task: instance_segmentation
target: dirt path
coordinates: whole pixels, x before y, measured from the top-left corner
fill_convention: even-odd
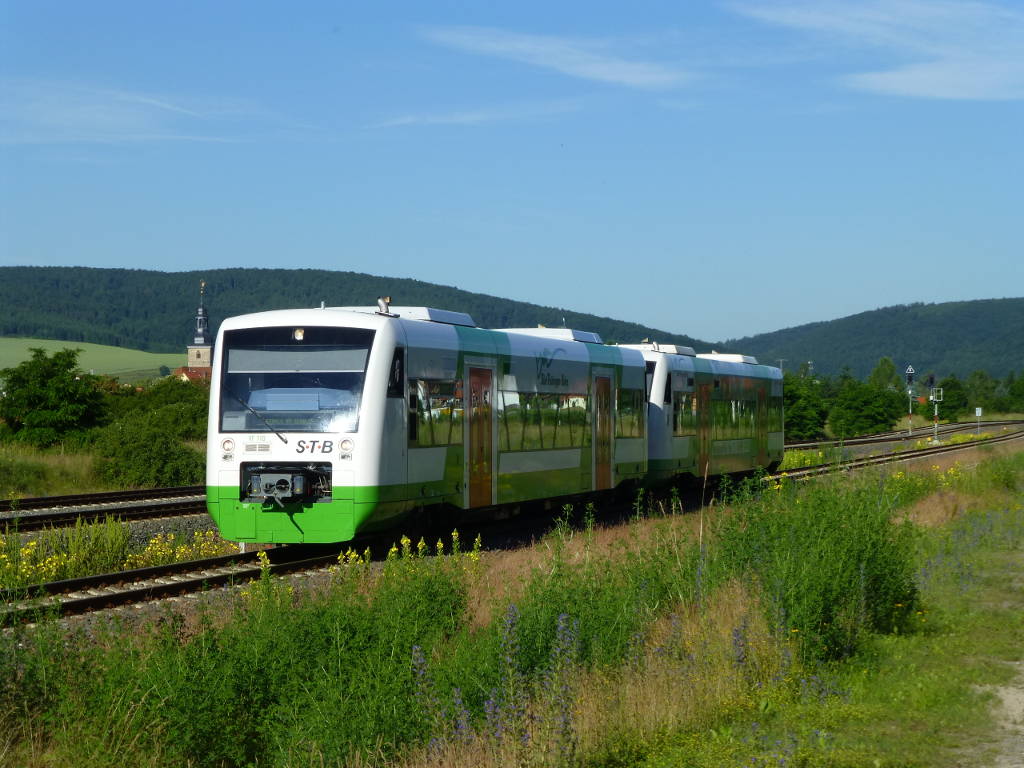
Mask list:
[[[1003,686],[987,686],[984,688],[995,696],[993,715],[998,727],[997,742],[997,756],[992,765],[996,768],[1024,768],[1024,661],[1005,662],[1016,669],[1016,676]],[[1005,601],[1002,607],[1018,612],[1024,612],[1024,552],[1018,551],[1001,575],[1005,577]]]
[[[995,768],[1022,768],[1024,764],[1024,662],[1016,662],[1017,676],[1007,686],[996,686],[991,689],[998,700],[995,712],[996,718],[1003,735],[999,743],[999,754],[994,764]]]

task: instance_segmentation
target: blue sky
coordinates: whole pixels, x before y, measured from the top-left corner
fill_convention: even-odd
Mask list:
[[[399,2],[278,4],[245,2],[40,2],[0,2],[0,264],[102,266],[186,270],[219,267],[310,267],[410,277],[512,298],[627,319],[709,340],[735,338],[894,304],[1024,295],[1021,238],[1024,222],[1024,3],[935,0],[540,3]]]

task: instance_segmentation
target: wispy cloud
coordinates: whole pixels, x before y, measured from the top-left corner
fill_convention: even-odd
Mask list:
[[[634,88],[656,90],[673,88],[690,79],[691,75],[683,70],[658,63],[627,58],[607,52],[608,43],[559,36],[516,33],[493,28],[464,26],[424,27],[419,33],[429,41],[462,51],[511,60],[544,69],[552,70],[568,76]]]
[[[767,23],[810,32],[850,45],[885,50],[902,62],[886,68],[849,74],[840,79],[849,87],[879,93],[937,99],[1007,100],[1024,98],[1024,12],[1001,5],[967,0],[870,0],[866,2],[785,0],[778,2],[743,2],[730,5],[737,12]]]
[[[234,140],[221,132],[221,122],[238,116],[238,109],[207,108],[179,102],[161,95],[51,81],[9,78],[0,80],[0,143],[19,144],[178,142],[226,142]]]
[[[576,111],[581,107],[577,101],[562,101],[506,105],[444,112],[407,114],[378,123],[373,127],[395,127],[417,125],[458,125],[471,126],[499,122],[539,119]]]

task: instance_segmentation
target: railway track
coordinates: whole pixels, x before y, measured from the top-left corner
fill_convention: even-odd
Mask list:
[[[256,551],[168,565],[36,585],[20,593],[1,593],[7,606],[0,608],[0,625],[31,621],[48,612],[68,616],[199,592],[212,588],[244,583],[260,577],[261,569]],[[805,478],[837,471],[848,471],[888,463],[898,463],[976,448],[977,442],[913,450],[788,471],[785,476],[790,479]],[[271,574],[315,572],[336,563],[338,547],[313,553],[299,545],[268,550]],[[1024,430],[986,439],[984,445],[990,445],[1024,439]],[[381,547],[387,536],[346,543],[360,549],[369,542]],[[24,594],[31,594],[33,599],[25,599]]]
[[[0,533],[6,534],[16,531],[20,533],[28,533],[56,527],[71,527],[77,524],[89,524],[102,522],[109,517],[124,522],[131,522],[169,517],[181,517],[208,513],[204,497],[193,497],[188,499],[164,501],[145,505],[110,507],[89,510],[73,507],[26,515],[12,515],[0,520]]]
[[[205,591],[211,588],[242,584],[260,578],[262,571],[256,551],[199,560],[40,584],[20,592],[9,591],[2,593],[6,605],[0,609],[0,626],[37,620],[41,616],[57,612],[63,617]],[[337,551],[311,556],[300,548],[286,547],[268,551],[271,561],[267,567],[271,573],[277,575],[321,569],[337,562]]]
[[[784,447],[788,450],[811,450],[828,448],[840,446],[858,446],[910,440],[930,439],[934,433],[934,426],[915,428],[910,434],[905,430],[880,433],[855,437],[842,440],[829,440],[787,443]],[[950,424],[940,425],[938,431],[940,436],[974,429],[978,426],[976,422],[962,422]],[[980,422],[982,427],[1024,426],[1024,420],[1003,420],[999,421]]]
[[[846,471],[884,464],[901,463],[918,459],[974,448],[980,445],[991,445],[1018,440],[1024,438],[1024,429],[988,438],[981,442],[975,442],[936,446],[920,449],[907,450],[876,456],[858,458],[832,463],[794,469],[772,475],[768,479],[778,479],[785,476],[791,479],[798,479],[817,476],[838,470]],[[1019,426],[1020,422],[1010,422]]]
[[[36,510],[53,508],[95,505],[166,499],[177,497],[204,495],[207,487],[200,485],[97,493],[36,497],[31,497],[16,499],[0,500],[0,513],[10,513],[28,510]]]

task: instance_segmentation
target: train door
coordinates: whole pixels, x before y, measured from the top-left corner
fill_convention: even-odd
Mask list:
[[[492,414],[492,370],[479,368],[469,368],[469,436],[467,453],[469,469],[469,507],[487,506],[492,504],[493,447]]]
[[[699,383],[697,389],[698,425],[698,459],[697,470],[700,476],[704,477],[710,474],[711,429],[712,425],[711,410],[711,383]]]
[[[598,490],[608,489],[612,487],[612,415],[611,378],[606,376],[596,376],[594,381],[594,487]]]

